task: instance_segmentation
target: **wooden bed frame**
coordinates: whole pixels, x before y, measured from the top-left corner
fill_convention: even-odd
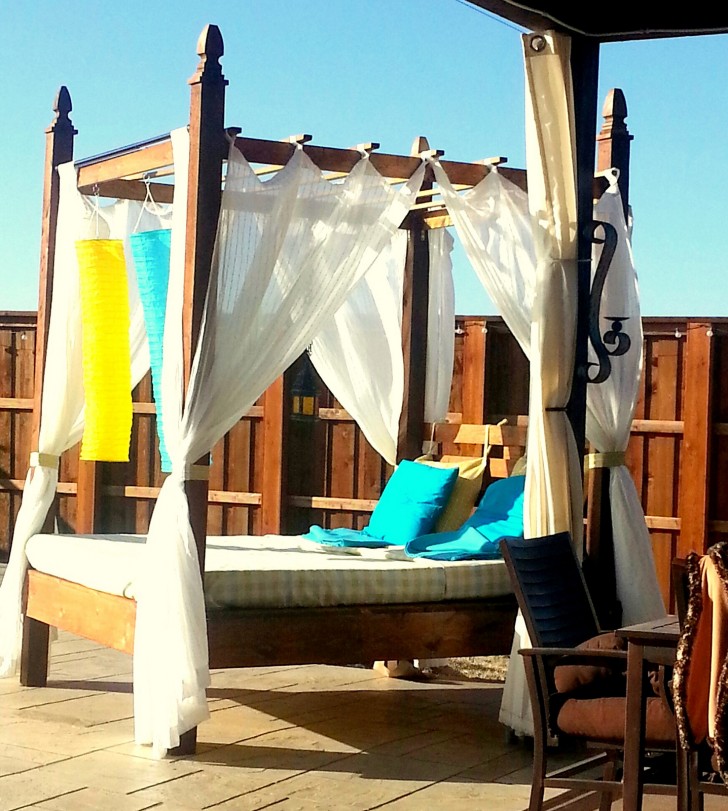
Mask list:
[[[295,609],[257,609],[207,612],[211,668],[312,663],[336,664],[391,659],[503,654],[510,652],[516,607],[514,596],[452,602]],[[189,191],[185,263],[185,297],[183,315],[185,378],[187,382],[199,332],[220,207],[222,172],[229,145],[224,127],[225,81],[219,61],[223,53],[223,41],[217,26],[206,26],[198,42],[199,65],[191,79]],[[32,570],[26,580],[21,683],[41,687],[47,680],[49,626],[61,628],[125,652],[132,653],[136,604],[132,600],[100,592]],[[428,285],[428,229],[449,224],[446,210],[431,200],[432,176],[428,173],[418,203],[402,224],[409,234],[405,274],[403,332],[405,363],[405,396],[398,447],[399,458],[418,457],[426,433],[423,419]],[[67,89],[61,87],[54,106],[56,117],[47,131],[34,406],[34,443],[37,447],[52,286],[58,203],[58,166],[72,160],[75,130],[69,116],[72,104]],[[172,174],[172,150],[169,135],[121,148],[77,163],[79,191],[104,196],[141,200],[145,198],[145,178]],[[309,136],[295,136],[282,142],[239,137],[229,130],[246,159],[273,172],[286,163],[299,142],[316,165],[331,173],[348,173],[360,158],[360,148],[342,149],[308,145]],[[103,530],[95,525],[95,508],[99,495],[95,463],[79,463],[76,529],[80,534]],[[376,144],[365,145],[378,172],[392,180],[408,178],[419,165],[422,152],[429,149],[425,139],[418,139],[410,157],[378,153]],[[186,482],[190,513],[201,563],[204,568],[208,484],[204,481]],[[504,448],[491,473],[505,476],[525,443],[524,425],[500,428],[489,441]],[[495,159],[478,163],[441,162],[453,184],[472,187],[485,177]],[[438,426],[441,440],[467,442],[467,427]],[[152,182],[152,193],[157,202],[171,202],[173,186]],[[196,729],[184,734],[177,754],[195,751]],[[520,186],[525,188],[525,171],[503,167],[501,173]]]

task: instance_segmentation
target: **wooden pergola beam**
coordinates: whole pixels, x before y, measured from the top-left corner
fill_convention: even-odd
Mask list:
[[[109,189],[108,182],[140,177],[151,171],[160,176],[173,165],[171,141],[167,140],[142,147],[132,152],[126,152],[124,146],[118,151],[122,154],[107,153],[92,162],[81,162],[78,175],[78,189],[84,193],[92,193],[96,187]],[[235,145],[250,163],[275,166],[284,166],[298,147],[295,143],[262,139],[235,137]],[[361,151],[357,148],[341,148],[318,146],[305,143],[303,148],[310,159],[323,171],[349,173],[361,158]],[[372,152],[369,159],[379,173],[388,178],[409,178],[420,165],[420,157]],[[441,163],[452,183],[473,187],[491,171],[491,164],[442,160]],[[526,170],[501,166],[498,171],[521,188],[526,188]],[[145,185],[137,180],[135,185],[126,187],[138,195]],[[218,148],[227,153],[227,143],[220,132]],[[117,186],[122,192],[125,187]]]

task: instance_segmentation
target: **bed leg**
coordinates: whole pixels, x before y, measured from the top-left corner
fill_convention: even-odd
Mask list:
[[[171,756],[175,756],[194,755],[196,751],[197,735],[197,727],[196,727],[184,733],[180,737],[180,743],[178,747],[172,749],[167,753]]]
[[[49,654],[49,626],[35,619],[25,616],[24,621],[20,668],[20,682],[22,686],[37,687],[43,687],[47,685]]]

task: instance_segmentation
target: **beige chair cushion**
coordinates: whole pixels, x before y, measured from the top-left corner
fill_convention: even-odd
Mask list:
[[[586,699],[570,699],[566,701],[558,714],[556,722],[559,730],[566,734],[608,743],[621,744],[624,740],[626,699],[622,697],[609,697]],[[661,698],[649,697],[646,701],[646,747],[660,747],[674,745],[676,729],[674,717]]]
[[[615,695],[615,688],[620,688],[623,696],[625,688],[624,672],[626,668],[626,661],[618,661],[609,666],[600,666],[583,664],[573,665],[561,665],[554,668],[554,680],[557,691],[561,693],[568,693],[578,689],[591,688],[603,695]],[[611,632],[605,632],[589,639],[577,646],[577,650],[626,650],[626,642]]]

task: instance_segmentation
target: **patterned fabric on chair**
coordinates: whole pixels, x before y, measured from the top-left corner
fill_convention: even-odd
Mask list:
[[[705,556],[690,554],[687,559],[687,608],[682,624],[683,629],[678,648],[673,681],[682,775],[687,775],[687,791],[681,793],[681,804],[693,811],[703,808],[703,794],[728,794],[728,655],[728,542],[722,542],[710,548]]]

